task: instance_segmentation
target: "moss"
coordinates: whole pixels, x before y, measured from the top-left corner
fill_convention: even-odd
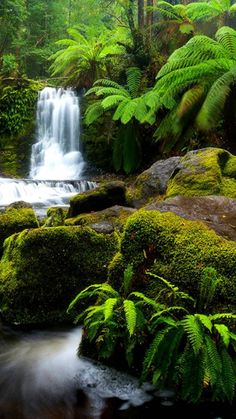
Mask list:
[[[76,195],[70,199],[70,206],[67,218],[71,218],[83,213],[102,210],[106,208],[110,207],[114,205],[125,205],[125,187],[124,182],[118,181],[113,181],[111,182],[106,182],[98,187],[92,190],[82,193]]]
[[[222,168],[222,173],[224,176],[236,178],[236,156],[234,156],[231,154],[227,152],[227,158],[225,159],[225,163],[223,167]]]
[[[7,208],[4,213],[0,213],[0,254],[2,254],[3,243],[5,239],[13,234],[21,231],[25,229],[30,229],[39,227],[38,221],[35,214],[33,209],[29,208],[23,208],[19,209],[13,208]]]
[[[217,235],[214,231],[209,229],[201,222],[186,220],[172,213],[162,213],[158,211],[151,211],[139,210],[128,219],[121,241],[121,256],[124,266],[132,262],[135,270],[134,282],[134,288],[138,288],[154,297],[159,286],[158,281],[146,275],[147,269],[177,284],[181,290],[190,292],[194,297],[198,294],[201,272],[207,265],[215,268],[222,279],[221,289],[216,300],[218,307],[227,309],[229,307],[235,311],[236,297],[236,246],[235,242],[228,241]],[[115,267],[116,263],[112,261],[110,274],[111,280],[115,275],[116,271]]]
[[[66,214],[63,210],[63,208],[57,207],[52,207],[47,209],[47,217],[45,221],[44,222],[44,227],[53,227],[60,226],[64,225],[64,221]]]
[[[40,228],[32,230],[26,230],[7,239],[4,244],[4,252],[0,267],[0,292],[1,310],[4,317],[8,322],[29,323],[38,323],[57,322],[67,319],[66,310],[70,302],[80,290],[92,283],[106,281],[108,263],[117,251],[119,247],[119,239],[116,233],[104,235],[95,232],[87,227],[63,227]]]

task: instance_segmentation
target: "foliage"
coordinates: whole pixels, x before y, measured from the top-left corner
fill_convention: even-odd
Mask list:
[[[74,309],[80,300],[87,298],[95,298],[95,305],[89,306],[83,313],[76,317],[76,323],[84,318],[84,327],[90,341],[95,343],[99,358],[110,358],[114,352],[122,350],[126,352],[126,360],[130,366],[134,360],[132,354],[135,347],[141,343],[147,344],[147,332],[151,338],[151,342],[144,356],[143,363],[142,380],[151,376],[154,384],[159,388],[172,386],[179,389],[180,398],[187,401],[196,402],[208,395],[214,400],[232,401],[235,394],[236,370],[235,362],[236,350],[236,334],[230,329],[230,321],[235,323],[236,315],[231,313],[206,314],[195,312],[198,298],[205,301],[205,308],[210,295],[213,299],[215,288],[212,281],[209,285],[209,277],[215,277],[214,269],[208,267],[203,270],[202,282],[199,295],[196,300],[168,281],[161,277],[149,272],[147,274],[153,276],[161,282],[161,289],[155,299],[148,298],[145,294],[135,291],[128,294],[133,276],[132,266],[128,265],[124,272],[123,287],[123,292],[119,293],[107,283],[91,285],[80,292],[70,304],[68,312]]]
[[[216,33],[215,40],[203,35],[196,35],[182,47],[178,49],[170,56],[168,61],[157,74],[157,81],[152,91],[146,94],[146,100],[152,112],[164,115],[156,131],[156,139],[164,141],[164,148],[168,151],[175,147],[182,147],[194,130],[207,131],[218,127],[223,117],[230,124],[235,113],[235,104],[233,100],[234,93],[236,37],[236,31],[229,27],[222,27]],[[232,147],[232,133],[229,140]],[[231,103],[230,111],[226,106]]]
[[[234,20],[236,12],[236,7],[234,2],[234,4],[229,0],[217,0],[219,1],[211,0],[206,1],[202,1],[194,2],[190,3],[186,6],[187,14],[193,21],[216,21],[219,27],[226,25],[230,25],[232,23],[236,24],[236,21]]]
[[[3,77],[6,77],[11,76],[17,73],[18,68],[18,64],[17,64],[15,55],[11,54],[4,54],[2,58],[2,63],[1,70],[0,72]]]
[[[127,68],[126,75],[126,85],[124,86],[108,79],[97,80],[92,88],[87,91],[86,95],[94,94],[99,98],[86,109],[85,120],[86,124],[90,125],[106,112],[114,111],[112,119],[124,125],[120,127],[119,133],[113,147],[113,163],[116,170],[124,169],[126,173],[130,173],[139,167],[141,160],[140,145],[138,131],[136,128],[135,119],[144,117],[147,113],[148,109],[144,102],[140,98],[142,75],[141,71],[136,67]]]
[[[73,28],[69,28],[67,31],[71,38],[64,39],[57,41],[57,45],[64,47],[51,56],[53,63],[50,68],[53,76],[58,75],[62,76],[66,78],[65,83],[67,85],[72,85],[76,87],[90,87],[98,78],[106,75],[108,63],[111,57],[121,54],[123,52],[123,48],[117,44],[117,40],[114,36],[111,31],[106,31],[99,35],[101,36],[96,36],[87,28],[84,30]]]
[[[7,136],[15,136],[22,132],[27,123],[31,122],[35,112],[38,92],[42,85],[36,82],[32,82],[23,78],[20,82],[20,86],[16,84],[12,86],[10,85],[0,87],[0,134]]]
[[[70,304],[68,308],[68,312],[74,309],[80,300],[87,298],[95,298],[95,303],[97,299],[97,304],[90,306],[75,318],[75,322],[83,321],[90,342],[95,342],[99,358],[108,358],[120,347],[124,347],[126,359],[130,366],[133,360],[133,351],[136,345],[142,343],[146,332],[146,321],[142,310],[143,306],[153,304],[161,309],[162,305],[157,305],[154,301],[150,300],[141,293],[129,293],[131,283],[133,275],[132,265],[128,265],[124,272],[124,284],[123,291],[120,293],[107,283],[91,285],[80,292]]]

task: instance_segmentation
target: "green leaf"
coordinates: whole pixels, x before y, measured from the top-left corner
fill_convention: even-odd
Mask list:
[[[131,337],[133,335],[135,330],[136,324],[136,316],[137,318],[136,308],[134,302],[128,299],[125,299],[123,303],[125,315],[127,329]]]

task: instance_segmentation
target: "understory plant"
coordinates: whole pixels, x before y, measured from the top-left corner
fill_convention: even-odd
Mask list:
[[[129,365],[137,361],[133,356],[134,348],[143,343],[147,351],[143,355],[143,365],[141,375],[141,381],[151,379],[154,385],[160,388],[175,388],[180,399],[195,403],[206,398],[213,400],[227,401],[231,402],[235,396],[236,370],[236,335],[233,330],[235,325],[236,317],[235,313],[220,313],[210,312],[214,298],[220,288],[221,281],[214,268],[209,267],[203,268],[197,298],[192,297],[167,280],[150,272],[146,273],[159,283],[159,291],[154,299],[148,297],[140,292],[130,291],[133,274],[132,266],[128,265],[124,273],[123,287],[119,293],[107,283],[92,285],[79,293],[70,305],[68,311],[72,310],[79,301],[85,298],[97,297],[95,304],[84,310],[82,314],[76,317],[76,322],[83,319],[85,331],[88,335],[90,342],[95,342],[100,358],[110,358],[119,343],[119,350],[124,350]]]

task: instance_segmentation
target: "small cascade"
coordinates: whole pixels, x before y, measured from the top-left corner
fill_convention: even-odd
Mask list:
[[[55,180],[80,179],[85,164],[80,149],[80,114],[79,99],[71,89],[67,89],[46,87],[39,94],[37,109],[37,140],[32,149],[31,161],[30,178],[37,179],[51,179]]]

